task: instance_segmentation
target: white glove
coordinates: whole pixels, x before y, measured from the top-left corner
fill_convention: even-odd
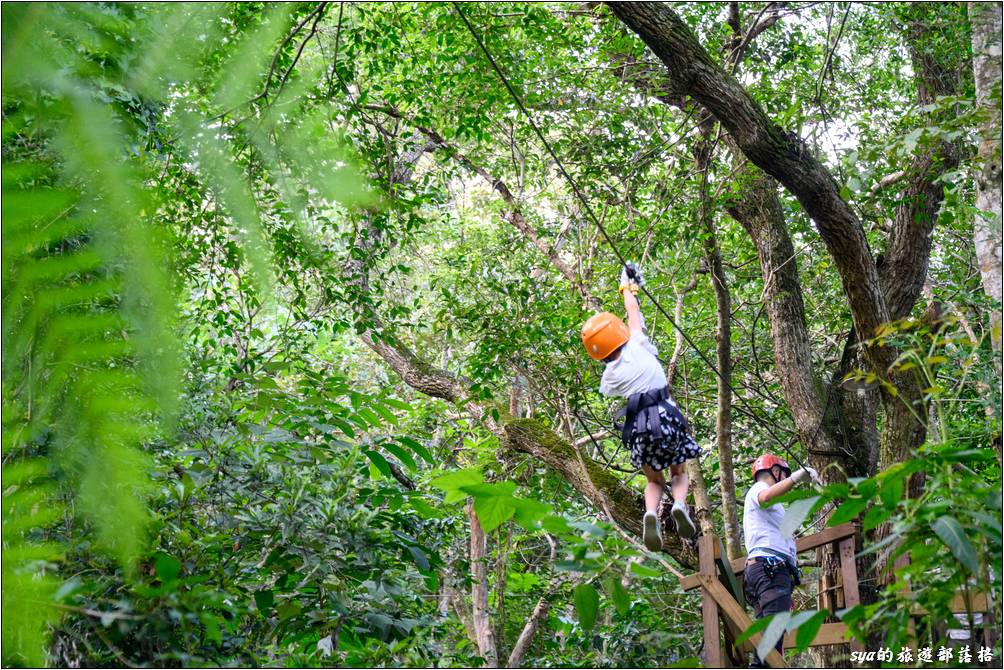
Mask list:
[[[635,264],[631,263],[623,268],[620,277],[619,290],[622,294],[625,290],[629,290],[633,293],[637,293],[638,289],[643,283],[640,271]],[[632,274],[629,274],[628,267],[632,269]]]
[[[814,469],[810,467],[805,467],[798,469],[792,473],[791,478],[796,484],[800,484],[810,480],[814,482],[819,480],[818,472]]]

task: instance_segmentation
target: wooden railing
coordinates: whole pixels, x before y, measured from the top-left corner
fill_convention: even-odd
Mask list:
[[[704,631],[705,667],[725,667],[725,655],[744,665],[734,652],[753,652],[763,637],[755,633],[737,651],[732,644],[753,622],[747,611],[741,582],[746,563],[746,556],[728,560],[719,537],[709,533],[698,538],[699,572],[680,578],[683,590],[701,589]],[[799,554],[835,543],[840,567],[837,584],[829,588],[836,592],[833,601],[841,607],[850,608],[860,603],[859,584],[855,559],[857,535],[856,524],[848,522],[796,540],[796,550]],[[851,651],[862,651],[862,645],[856,640],[847,640],[847,625],[837,622],[822,624],[809,647],[848,644]],[[989,604],[986,593],[959,593],[951,604],[952,613],[987,612]],[[781,655],[773,648],[765,660],[770,667],[787,667]],[[784,637],[783,648],[796,647],[793,632]],[[902,567],[910,560],[905,554],[896,561],[896,567]],[[910,612],[914,615],[925,614],[923,608],[915,605]],[[722,646],[722,621],[725,625],[726,650]],[[911,618],[911,638],[916,641]]]
[[[681,585],[685,591],[701,587],[704,631],[705,667],[724,667],[721,621],[725,623],[726,638],[730,646],[753,622],[747,611],[740,579],[745,570],[746,556],[728,561],[721,540],[715,535],[705,534],[698,539],[699,573],[681,577]],[[844,607],[852,607],[860,603],[855,557],[856,529],[854,523],[845,523],[796,540],[796,553],[807,552],[828,544],[836,544],[840,562],[841,585]],[[825,646],[837,644],[849,644],[852,650],[861,650],[859,642],[845,640],[847,629],[843,623],[824,623],[809,646]],[[765,660],[770,667],[786,667],[783,658],[773,649]],[[752,652],[761,639],[761,634],[755,634],[743,643],[741,651]],[[794,647],[794,636],[790,634],[784,640],[784,647]]]

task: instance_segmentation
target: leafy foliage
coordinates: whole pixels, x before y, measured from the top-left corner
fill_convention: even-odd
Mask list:
[[[679,592],[674,558],[649,554],[545,463],[512,451],[466,411],[466,401],[481,403],[495,421],[529,416],[636,491],[642,484],[611,432],[612,403],[593,392],[601,371],[582,357],[576,331],[588,313],[577,283],[611,309],[618,268],[449,3],[52,4],[3,5],[3,420],[4,664],[17,665],[478,666],[485,662],[472,629],[469,501],[486,535],[488,618],[502,662],[545,603],[523,665],[637,667],[695,663],[702,632],[699,596]],[[961,163],[938,178],[945,188],[930,264],[931,293],[950,316],[939,324],[915,318],[887,325],[876,337],[899,348],[898,371],[916,376],[925,397],[913,410],[932,426],[924,449],[892,469],[790,498],[790,528],[836,506],[830,524],[860,518],[867,533],[888,529],[887,540],[863,549],[885,566],[909,551],[910,560],[876,602],[840,613],[857,634],[904,640],[911,605],[923,605],[922,629],[945,620],[957,589],[1000,591],[1000,465],[987,445],[1001,437],[999,385],[971,243],[975,183],[968,157],[979,119],[966,73],[959,94],[918,107],[903,34],[918,10],[906,5],[793,4],[753,42],[736,72],[755,99],[838,177],[875,250],[883,250],[900,195],[882,181],[943,140],[963,146]],[[680,300],[681,324],[706,356],[716,348],[714,295],[701,256],[707,232],[698,219],[698,193],[706,181],[733,305],[733,456],[738,466],[771,443],[765,424],[787,444],[796,431],[774,364],[755,247],[725,209],[744,187],[717,144],[705,176],[692,169],[697,118],[662,101],[658,63],[605,9],[561,3],[470,3],[464,8],[622,250],[645,265],[648,290],[666,307]],[[813,367],[824,376],[839,358],[850,320],[834,264],[796,200],[780,194],[804,293]],[[702,444],[715,433],[715,380],[692,348],[679,348],[675,396]],[[426,372],[444,371],[462,381],[471,396],[455,405],[416,393],[370,353],[370,341],[407,346]],[[678,9],[712,53],[723,53],[733,38],[719,5],[693,2]],[[943,6],[931,54],[966,65],[967,21],[956,6]],[[775,638],[788,629],[803,651],[828,614],[809,609],[755,624]],[[677,347],[672,327],[645,304],[649,333],[667,361]],[[722,466],[714,453],[701,462],[718,525]],[[856,370],[843,384],[868,389],[878,377]],[[766,2],[741,6],[745,26],[767,11]],[[908,482],[924,473],[923,495],[906,496]]]

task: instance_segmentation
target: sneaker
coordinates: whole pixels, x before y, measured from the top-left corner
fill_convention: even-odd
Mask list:
[[[693,522],[690,518],[687,506],[679,501],[675,501],[672,507],[671,515],[676,526],[679,536],[684,539],[691,539],[696,536],[697,530]]]
[[[658,551],[662,549],[663,541],[659,518],[654,512],[646,512],[643,518],[643,542],[647,549],[651,551]]]

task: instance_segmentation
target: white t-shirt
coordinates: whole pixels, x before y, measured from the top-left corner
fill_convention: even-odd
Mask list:
[[[658,351],[645,332],[631,332],[629,340],[623,347],[618,359],[607,364],[602,376],[599,390],[603,395],[628,397],[634,394],[667,387],[667,378],[657,357]]]
[[[767,483],[762,481],[754,484],[745,496],[743,524],[745,546],[749,558],[760,556],[770,556],[769,552],[753,550],[757,548],[768,548],[782,552],[794,558],[796,554],[796,545],[793,536],[783,536],[780,531],[780,526],[786,510],[782,504],[776,503],[763,508],[760,504],[758,498],[759,493],[770,487]]]

